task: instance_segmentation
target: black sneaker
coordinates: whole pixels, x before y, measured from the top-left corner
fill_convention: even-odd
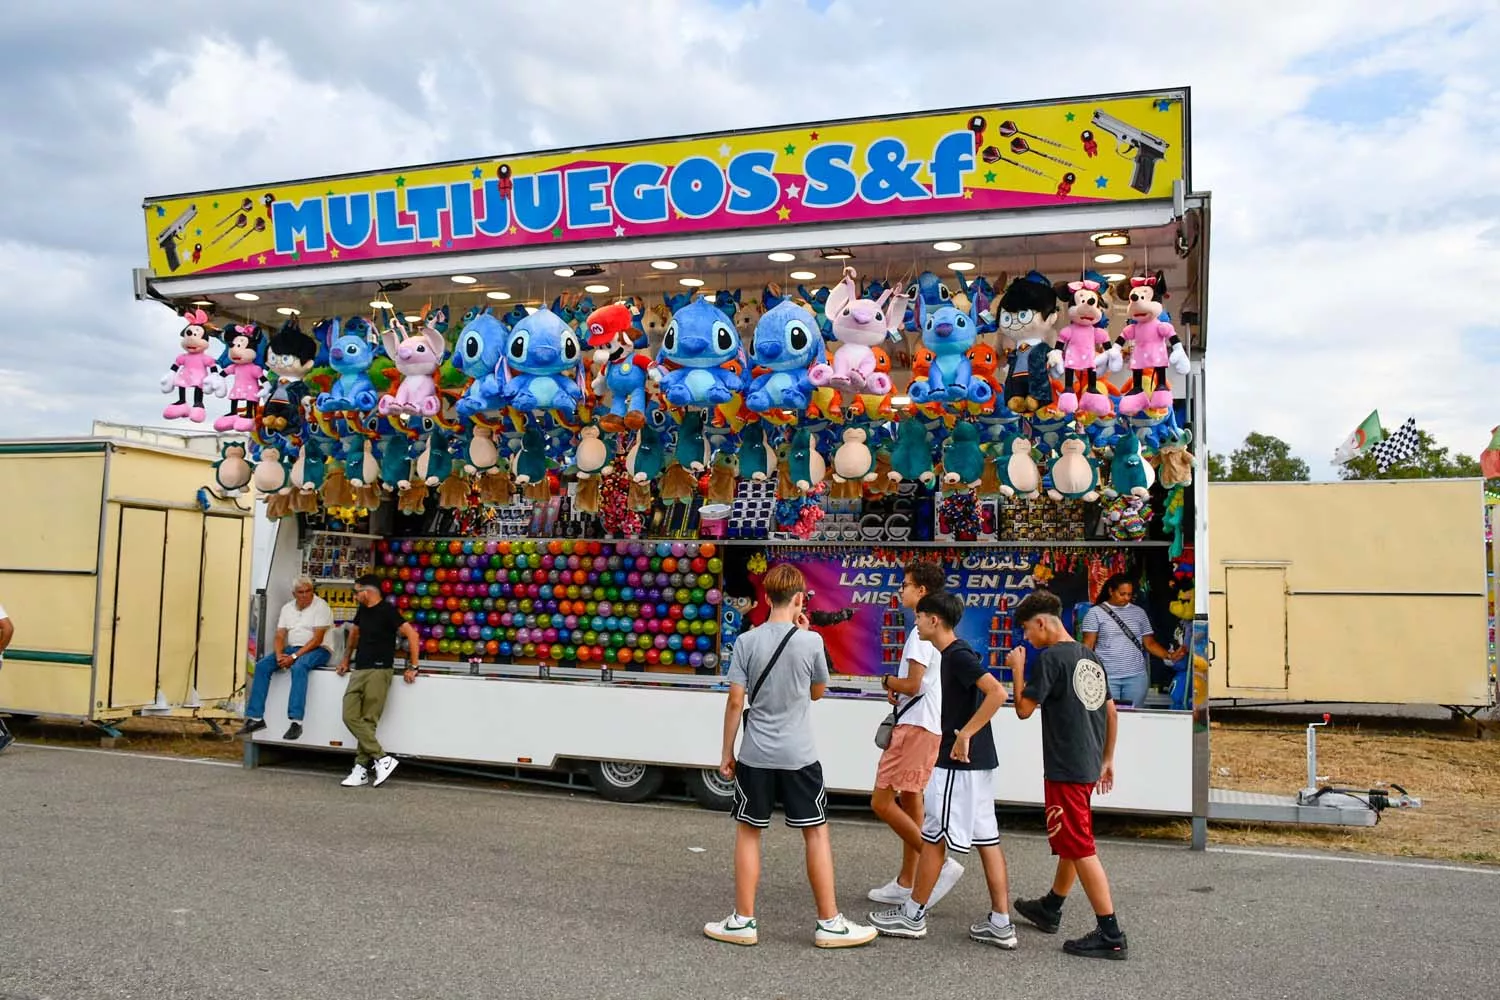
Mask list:
[[[1059,931],[1061,914],[1048,908],[1042,899],[1016,899],[1013,903],[1013,910],[1036,928],[1047,934],[1055,934]]]
[[[261,719],[247,719],[240,729],[236,733],[237,736],[246,736],[265,728],[267,724]]]
[[[1126,937],[1123,932],[1117,937],[1107,936],[1097,928],[1080,939],[1064,941],[1063,950],[1069,954],[1085,957],[1101,958],[1113,960],[1125,960],[1128,956],[1128,949]]]
[[[7,730],[0,728],[0,751],[6,749],[10,744],[14,742],[14,736]]]
[[[297,740],[302,736],[303,729],[300,721],[293,720],[285,733],[283,739],[288,740]]]

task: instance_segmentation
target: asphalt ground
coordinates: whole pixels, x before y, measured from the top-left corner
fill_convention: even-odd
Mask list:
[[[1149,998],[1500,996],[1500,870],[1343,856],[1111,842],[1101,846],[1133,953],[1124,964],[1063,955],[1061,937],[1086,931],[1092,920],[1080,892],[1069,904],[1060,937],[1022,929],[1019,950],[1008,953],[968,942],[966,925],[988,909],[981,873],[971,870],[930,918],[927,941],[881,939],[863,950],[826,952],[812,948],[813,912],[802,869],[800,836],[778,824],[769,832],[760,897],[761,944],[739,949],[702,938],[701,924],[730,912],[732,828],[727,817],[683,804],[615,805],[586,794],[501,789],[491,784],[447,781],[407,766],[380,789],[339,788],[340,772],[302,765],[244,770],[231,764],[19,745],[0,756],[0,998],[366,998],[567,997],[734,998],[999,996]],[[871,818],[840,817],[832,829],[841,906],[862,921],[870,908],[863,892],[892,876],[895,838]],[[1014,890],[1037,895],[1049,882],[1052,861],[1040,835],[1005,834]]]

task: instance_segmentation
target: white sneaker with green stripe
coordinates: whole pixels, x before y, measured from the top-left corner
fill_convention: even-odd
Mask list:
[[[847,920],[841,913],[828,921],[819,920],[816,926],[814,944],[820,948],[845,948],[861,946],[873,941],[879,934],[874,927],[858,924]]]
[[[704,927],[704,934],[713,940],[744,946],[756,945],[758,941],[757,924],[755,918],[741,916],[733,912],[729,917],[722,921],[706,923]]]

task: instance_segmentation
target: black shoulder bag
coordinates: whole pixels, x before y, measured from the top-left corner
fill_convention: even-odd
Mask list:
[[[794,626],[784,637],[774,651],[771,657],[750,691],[746,706],[742,711],[741,730],[747,732],[749,712],[756,697],[769,674],[776,664],[791,638],[799,630]]]

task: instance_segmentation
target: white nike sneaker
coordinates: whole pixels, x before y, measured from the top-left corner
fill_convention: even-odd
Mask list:
[[[356,787],[368,785],[370,781],[369,770],[363,765],[355,764],[349,775],[340,784],[345,787]]]
[[[758,943],[758,933],[756,920],[752,917],[743,917],[733,912],[731,916],[722,921],[707,923],[704,927],[704,934],[713,940],[744,946],[751,946]]]
[[[866,898],[875,902],[898,906],[906,902],[911,896],[911,888],[900,886],[897,880],[893,879],[885,885],[869,891]]]
[[[926,909],[930,910],[957,884],[965,870],[962,865],[950,857],[946,859],[941,870],[930,899],[926,905]]]
[[[394,771],[398,765],[399,761],[388,754],[373,762],[374,777],[372,785],[377,787],[384,783]]]
[[[827,949],[858,947],[869,943],[879,935],[875,927],[853,923],[840,914],[828,922],[819,921],[816,925],[814,943],[816,947]]]

